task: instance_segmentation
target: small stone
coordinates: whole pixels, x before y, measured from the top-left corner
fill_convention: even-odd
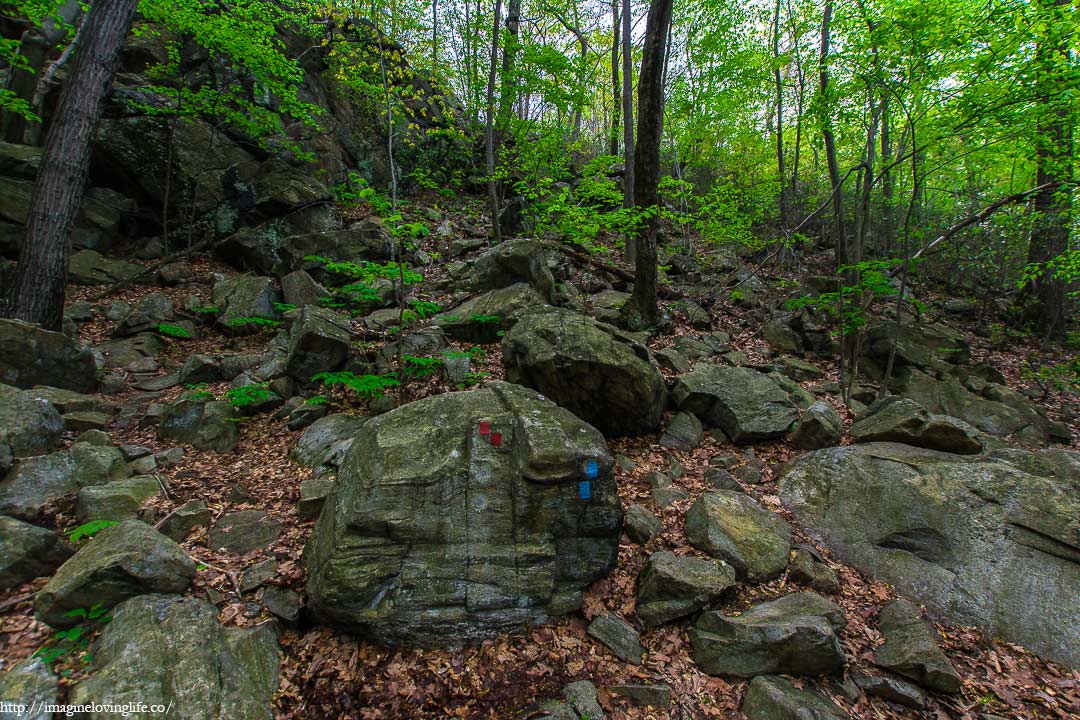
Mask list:
[[[780,575],[787,568],[791,530],[784,519],[759,504],[747,495],[739,492],[718,490],[702,494],[694,503],[685,516],[685,534],[691,545],[716,558],[724,560],[734,568],[738,576],[756,582],[767,580]]]
[[[72,555],[72,549],[58,533],[7,516],[0,516],[0,593],[37,577],[50,575]]]
[[[886,605],[880,613],[879,624],[886,642],[874,652],[874,663],[878,666],[908,678],[928,689],[945,693],[959,692],[963,683],[935,639],[936,631],[922,619],[919,608],[906,599],[900,598]]]
[[[210,530],[208,547],[213,550],[221,549],[241,555],[266,547],[276,542],[283,529],[282,522],[258,510],[244,510],[223,516]]]
[[[65,427],[68,431],[80,432],[88,430],[96,430],[105,431],[108,429],[110,418],[106,415],[102,413],[86,411],[79,412],[70,412],[62,416]]]
[[[637,467],[637,463],[627,456],[622,454],[617,454],[614,459],[615,460],[615,464],[618,470],[623,473],[631,473]]]
[[[636,504],[629,507],[625,514],[625,530],[631,541],[641,545],[645,545],[660,532],[662,525],[661,520],[642,505]]]
[[[831,404],[820,401],[811,405],[808,409],[804,411],[797,424],[791,438],[796,447],[809,450],[814,450],[832,446],[838,443],[843,433],[843,425],[839,415]]]
[[[246,569],[242,572],[239,584],[241,592],[250,592],[265,584],[276,577],[278,568],[277,559],[271,558],[260,562]]]
[[[186,502],[163,519],[158,528],[161,533],[178,542],[184,540],[197,527],[208,525],[212,517],[211,511],[203,501],[198,499],[193,499]]]
[[[673,418],[663,433],[660,439],[660,445],[663,447],[688,451],[692,450],[700,445],[704,437],[704,431],[701,421],[693,414],[686,412],[678,412]]]
[[[78,494],[75,507],[77,520],[82,523],[98,520],[111,521],[118,521],[136,517],[143,503],[161,492],[161,486],[156,477],[141,475],[114,481],[103,485],[82,488]]]
[[[610,691],[616,695],[627,698],[636,704],[640,705],[665,709],[669,707],[672,699],[672,689],[666,685],[645,685],[626,684],[613,686]]]
[[[100,429],[87,429],[80,433],[76,441],[103,447],[112,446],[112,439],[108,433]]]
[[[155,454],[155,458],[158,465],[163,468],[169,468],[177,466],[183,460],[184,454],[183,448],[176,447]]]
[[[119,447],[126,461],[130,462],[153,454],[152,450],[144,446],[130,445],[123,445]]]
[[[316,519],[321,513],[326,500],[334,488],[335,480],[329,476],[319,476],[302,482],[300,488],[300,497],[298,505],[298,513],[301,519],[307,520]]]
[[[584,680],[571,683],[564,687],[564,701],[575,711],[579,718],[591,720],[601,720],[604,716],[603,710],[600,705],[596,686],[590,681]]]
[[[872,676],[854,675],[854,683],[868,695],[879,697],[885,700],[916,710],[924,709],[926,700],[925,695],[919,687],[907,681],[891,675],[878,675]]]
[[[735,571],[722,561],[691,557],[681,557],[665,551],[651,555],[637,577],[636,604],[636,613],[647,629],[692,614],[720,598],[726,590],[735,584]]]
[[[704,478],[714,489],[738,492],[743,492],[743,488],[729,471],[723,468],[711,467],[705,471]]]
[[[0,720],[52,720],[54,713],[45,711],[43,707],[56,703],[59,695],[59,681],[45,662],[40,658],[32,657],[14,665],[5,672],[0,673],[0,710]]]
[[[129,465],[133,473],[140,475],[146,475],[151,473],[157,469],[157,462],[153,455],[146,455],[131,462]]]
[[[788,679],[772,676],[763,676],[752,679],[740,708],[748,720],[848,720],[848,715],[829,700],[814,692],[795,688]]]
[[[612,613],[606,613],[596,617],[590,624],[587,630],[588,634],[606,646],[619,658],[636,665],[641,664],[645,651],[640,642],[639,633],[623,619]]]
[[[814,590],[826,594],[836,594],[840,588],[838,575],[834,570],[823,563],[817,561],[807,549],[797,549],[790,564],[789,577],[796,582],[808,585]]]
[[[290,589],[277,586],[269,585],[264,588],[262,598],[263,603],[269,612],[289,624],[295,624],[298,620],[301,607],[301,599],[298,593]]]

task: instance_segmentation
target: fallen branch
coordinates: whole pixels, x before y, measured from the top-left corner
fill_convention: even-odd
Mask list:
[[[1049,190],[1053,190],[1077,184],[1071,181],[1056,181],[1048,183],[1002,198],[956,224],[950,227],[938,237],[914,254],[913,259],[918,259],[943,242],[947,240],[969,226],[983,222],[993,213],[1004,206],[1026,201],[1033,195]]]
[[[31,600],[36,597],[39,591],[35,591],[33,592],[17,596],[0,603],[0,614],[24,602]]]

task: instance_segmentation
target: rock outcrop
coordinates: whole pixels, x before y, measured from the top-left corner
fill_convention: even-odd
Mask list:
[[[340,469],[338,480],[305,550],[310,610],[320,619],[385,644],[453,645],[471,642],[578,609],[584,586],[607,573],[615,564],[622,517],[606,443],[598,431],[532,391],[499,381],[477,390],[433,396],[373,418],[361,427]]]

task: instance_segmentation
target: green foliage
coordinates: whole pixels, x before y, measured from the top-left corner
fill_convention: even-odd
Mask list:
[[[470,371],[465,374],[464,378],[464,382],[459,384],[459,389],[464,389],[478,385],[485,378],[490,376],[490,373],[485,371]]]
[[[350,205],[368,204],[378,216],[384,216],[390,213],[392,209],[392,201],[370,185],[366,179],[355,171],[350,171],[346,180],[332,188],[332,193],[335,200],[340,203]]]
[[[852,266],[840,266],[839,273],[856,272],[859,279],[855,285],[842,285],[837,291],[788,299],[787,304],[789,311],[809,307],[821,309],[839,320],[843,334],[853,334],[868,324],[865,310],[871,302],[899,295],[899,289],[890,282],[890,272],[906,263],[901,259],[867,260]],[[919,261],[908,261],[908,272],[913,271]]]
[[[414,300],[410,302],[410,307],[419,319],[426,319],[441,312],[443,308],[438,303],[418,300]]]
[[[327,387],[341,386],[347,388],[361,398],[370,399],[381,397],[388,389],[400,386],[400,382],[393,373],[378,375],[357,375],[351,372],[323,372],[312,377],[312,382],[320,382]]]
[[[215,316],[221,311],[217,306],[200,306],[192,309],[192,312],[202,317],[210,317]]]
[[[405,355],[402,359],[403,364],[402,373],[402,377],[407,378],[422,378],[431,376],[438,372],[444,364],[442,358],[426,357],[420,357]]]
[[[246,328],[250,326],[254,326],[260,330],[273,330],[278,328],[282,325],[282,321],[264,317],[254,316],[252,317],[244,317],[232,318],[227,321],[226,325],[233,328]]]
[[[1080,357],[1076,357],[1060,362],[1045,364],[1037,357],[1030,357],[1021,370],[1021,378],[1027,381],[1036,383],[1047,392],[1053,390],[1064,392],[1080,393]]]
[[[281,313],[289,312],[297,309],[297,306],[295,304],[280,302],[274,302],[273,306],[275,310]]]
[[[475,314],[468,318],[468,322],[483,324],[497,324],[501,322],[500,316],[496,315],[491,315]]]
[[[114,521],[104,520],[95,520],[81,525],[69,531],[68,536],[70,542],[77,543],[84,539],[90,539],[99,532],[118,523]]]
[[[33,656],[48,664],[61,660],[74,653],[81,653],[78,660],[88,664],[93,658],[84,652],[89,646],[94,632],[102,625],[111,621],[111,616],[101,603],[95,603],[91,608],[76,608],[65,613],[65,617],[80,619],[84,621],[72,628],[55,632],[50,642],[36,651]]]
[[[258,383],[229,389],[226,393],[226,400],[231,404],[238,409],[246,409],[260,404],[270,399],[274,395],[273,391],[269,389],[268,383]]]
[[[305,404],[315,406],[319,406],[326,405],[330,400],[324,395],[315,395],[310,397],[305,400]]]
[[[157,332],[161,335],[177,339],[190,339],[193,337],[190,331],[183,327],[170,324],[162,323],[156,326]]]
[[[405,285],[412,285],[423,281],[423,275],[412,270],[406,266],[402,267],[396,262],[377,263],[366,261],[357,262],[345,261],[335,261],[330,258],[321,256],[305,256],[305,262],[319,263],[323,265],[327,271],[369,285],[379,279],[396,280],[403,278]]]

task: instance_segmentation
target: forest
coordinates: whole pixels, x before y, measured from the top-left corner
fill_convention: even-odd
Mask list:
[[[1078,718],[1080,707],[1080,257],[1074,125],[1080,116],[1080,7],[1075,0],[365,0],[0,0],[0,718],[121,717],[600,720],[729,718],[750,720]]]

